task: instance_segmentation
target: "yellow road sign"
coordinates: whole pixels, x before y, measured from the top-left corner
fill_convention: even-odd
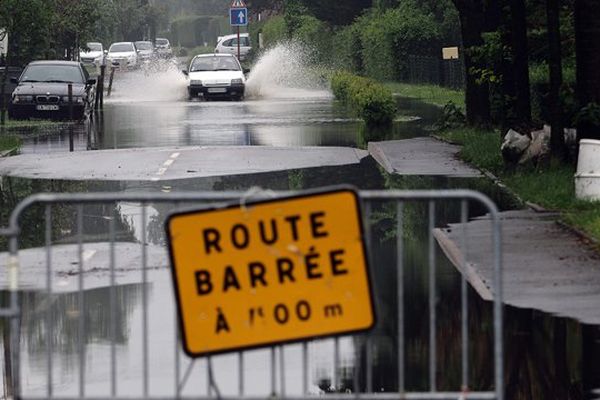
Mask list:
[[[184,348],[191,357],[321,337],[353,333],[369,329],[374,325],[375,318],[358,198],[352,189],[339,189],[334,191],[260,202],[242,206],[180,213],[170,216],[166,226]]]

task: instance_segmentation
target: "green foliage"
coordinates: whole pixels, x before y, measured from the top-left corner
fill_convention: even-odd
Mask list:
[[[335,68],[348,70],[360,74],[364,73],[362,55],[363,51],[360,33],[361,24],[356,23],[342,28],[338,28],[337,31],[332,38],[332,47],[334,55],[333,65]]]
[[[52,14],[51,3],[44,0],[32,0],[28,1],[16,0],[2,0],[0,7],[0,27],[4,28],[9,35],[8,57],[11,65],[23,65],[35,58],[42,58],[47,50],[49,45],[49,33],[48,28],[51,24],[52,18]]]
[[[360,36],[362,44],[362,56],[364,72],[367,76],[380,80],[401,80],[407,78],[408,72],[408,55],[413,54],[428,55],[439,49],[441,36],[438,25],[432,15],[422,13],[412,2],[403,2],[396,8],[389,9],[385,11],[374,10],[358,19],[357,23],[360,27]]]
[[[1,135],[0,136],[0,153],[17,148],[21,145],[21,141],[19,137],[15,135],[3,134]]]
[[[450,101],[444,107],[442,116],[436,125],[437,128],[443,130],[456,128],[464,126],[466,122],[466,117],[462,110]]]
[[[336,72],[331,79],[331,84],[332,90],[336,98],[346,104],[360,117],[369,125],[386,125],[392,122],[396,112],[396,106],[392,96],[391,92],[382,85],[370,79],[356,76],[345,72]]]
[[[264,24],[262,28],[263,42],[265,47],[268,48],[272,47],[279,42],[287,39],[287,30],[285,21],[283,16],[276,16],[267,20]],[[250,29],[255,29],[252,25]]]
[[[447,131],[441,132],[440,135],[443,139],[463,146],[460,154],[462,159],[480,168],[482,168],[497,174],[504,170],[504,164],[500,150],[501,142],[501,135],[496,132],[464,127]]]
[[[575,125],[583,125],[585,124],[593,126],[600,126],[600,106],[596,103],[589,103],[581,108],[575,119]]]
[[[171,29],[170,38],[173,44],[184,47],[191,48],[207,45],[215,47],[217,41],[217,37],[225,35],[230,33],[228,22],[225,17],[217,16],[199,16],[188,16],[179,18],[171,22]]]
[[[532,111],[534,121],[541,123],[550,120],[549,91],[550,91],[549,76],[549,68],[547,63],[544,62],[530,65],[530,75]],[[562,111],[564,126],[571,127],[575,126],[579,107],[575,92],[576,84],[576,70],[574,65],[566,63],[563,67],[563,83],[560,90],[560,107]]]

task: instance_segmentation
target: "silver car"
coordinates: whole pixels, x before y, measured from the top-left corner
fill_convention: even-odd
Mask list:
[[[215,53],[222,54],[229,54],[233,55],[237,57],[238,53],[238,38],[237,33],[233,35],[229,35],[219,38],[217,45],[215,49]],[[240,36],[240,61],[245,60],[252,49],[250,39],[249,33],[241,33]]]

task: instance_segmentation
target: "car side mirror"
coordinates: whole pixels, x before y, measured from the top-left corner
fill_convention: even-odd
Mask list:
[[[108,50],[104,50],[103,54],[104,53],[106,56],[108,54]]]
[[[189,76],[189,72],[186,70],[182,70],[182,72],[185,76]]]
[[[10,82],[14,84],[18,84],[19,83],[19,79],[15,77],[10,77]]]
[[[248,68],[243,68],[243,73],[246,74],[250,73],[252,71]]]
[[[87,80],[87,85],[95,85],[97,81],[95,78],[91,78]]]

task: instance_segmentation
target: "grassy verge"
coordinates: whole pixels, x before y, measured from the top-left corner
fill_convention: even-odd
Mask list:
[[[415,98],[427,103],[433,104],[439,106],[444,106],[450,101],[459,107],[464,109],[465,105],[464,100],[464,92],[459,90],[455,90],[434,85],[422,85],[392,82],[383,84],[394,93],[403,96],[401,97]]]
[[[525,201],[538,204],[547,209],[559,211],[564,222],[586,233],[600,242],[600,202],[591,202],[578,200],[575,196],[574,181],[575,168],[569,165],[558,164],[552,165],[546,170],[538,170],[532,167],[520,167],[513,171],[505,170],[500,150],[500,133],[467,128],[460,128],[439,133],[442,138],[463,146],[460,155],[462,159],[480,168],[490,171]]]
[[[21,143],[21,141],[19,137],[15,135],[6,134],[2,134],[1,136],[0,134],[0,153],[5,153],[3,152],[8,151],[19,147]]]
[[[19,128],[31,128],[44,127],[62,125],[69,122],[62,121],[42,120],[13,120],[7,119],[5,127],[8,129]]]

